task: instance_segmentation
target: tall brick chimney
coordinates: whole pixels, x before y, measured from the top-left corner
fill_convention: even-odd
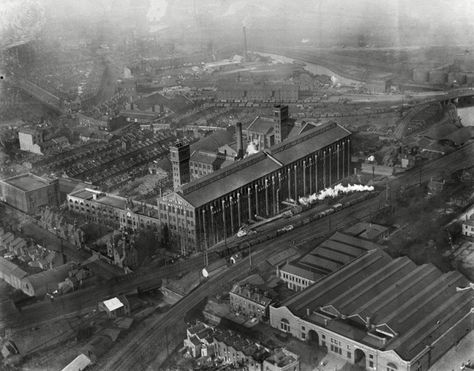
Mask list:
[[[236,125],[236,134],[237,150],[237,154],[236,158],[238,159],[242,159],[244,155],[243,140],[242,128],[242,124],[241,122],[237,122]]]

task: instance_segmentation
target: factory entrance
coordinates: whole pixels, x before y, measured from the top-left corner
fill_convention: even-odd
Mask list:
[[[355,352],[354,357],[354,363],[364,369],[366,368],[366,356],[364,352],[360,349],[356,349]]]
[[[312,345],[319,346],[319,336],[317,332],[313,330],[310,330],[308,333],[308,343]]]

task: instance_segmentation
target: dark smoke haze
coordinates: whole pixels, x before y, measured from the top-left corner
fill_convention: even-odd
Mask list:
[[[219,0],[2,0],[0,6],[0,47],[23,43],[36,37],[52,24],[67,21],[81,33],[81,24],[105,22],[119,30],[129,30],[135,26],[143,31],[168,30],[168,35],[178,32],[175,36],[186,37],[184,30],[198,27],[204,36],[221,35],[231,35],[244,24],[251,34],[262,42],[273,42],[290,43],[300,40],[322,46],[356,43],[361,40],[375,46],[469,45],[474,41],[474,2],[467,0],[448,1],[444,0],[405,0],[391,1],[367,0]]]

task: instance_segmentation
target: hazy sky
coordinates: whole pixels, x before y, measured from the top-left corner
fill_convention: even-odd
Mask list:
[[[105,18],[120,25],[120,18],[116,15],[142,8],[147,10],[148,20],[170,26],[183,26],[185,17],[199,16],[219,24],[245,24],[256,29],[264,27],[280,28],[293,32],[307,33],[309,39],[355,33],[358,29],[367,34],[380,35],[381,31],[390,41],[406,43],[412,39],[412,43],[471,43],[474,37],[474,1],[470,0],[295,0],[123,0],[0,0],[0,45],[18,42],[33,37],[43,27],[47,18],[51,16],[55,18],[70,18],[86,21]]]

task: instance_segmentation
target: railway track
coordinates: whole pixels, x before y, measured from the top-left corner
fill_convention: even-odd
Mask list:
[[[109,352],[110,357],[99,362],[93,369],[100,370],[144,370],[151,361],[167,328],[183,321],[186,313],[208,296],[213,295],[220,291],[221,283],[236,280],[248,273],[248,257],[215,277],[211,277],[208,281],[199,286],[187,296],[174,305],[169,312],[155,319],[147,327],[130,336]],[[263,242],[253,247],[252,261],[258,265],[272,255],[287,248],[292,241],[307,242],[323,237],[336,230],[352,224],[356,221],[369,218],[378,210],[385,206],[385,195],[383,192],[375,197],[336,212],[325,218],[316,220],[295,229],[274,239]],[[471,143],[450,154],[443,157],[429,162],[422,167],[410,170],[398,178],[390,181],[390,189],[392,193],[397,191],[402,186],[410,186],[428,180],[442,169],[448,168],[451,172],[465,168],[474,166],[474,144]]]

